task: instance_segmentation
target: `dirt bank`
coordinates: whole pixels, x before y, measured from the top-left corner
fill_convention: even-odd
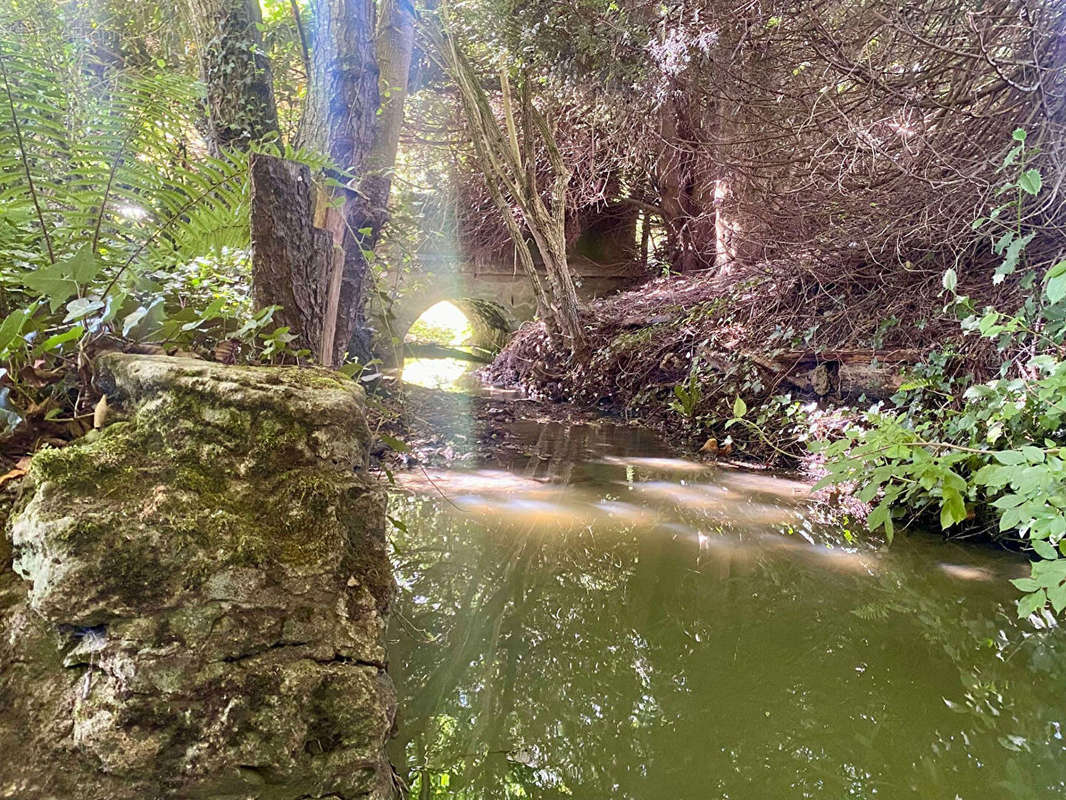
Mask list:
[[[812,279],[785,277],[784,265],[766,263],[746,277],[730,276],[729,282],[706,274],[663,278],[591,305],[583,312],[590,350],[578,359],[553,347],[541,323],[526,324],[481,376],[492,385],[518,389],[530,396],[644,422],[690,450],[699,450],[712,437],[722,446],[732,434],[738,452],[754,458],[794,467],[806,451],[805,440],[837,424],[835,408],[862,407],[891,395],[909,366],[959,332],[958,321],[942,313],[937,286],[920,279],[909,287],[876,285],[863,293]],[[726,427],[739,397],[766,434],[765,439],[749,428]],[[980,368],[985,354],[960,341],[958,360],[969,369]],[[812,403],[827,413],[796,414],[795,402]]]

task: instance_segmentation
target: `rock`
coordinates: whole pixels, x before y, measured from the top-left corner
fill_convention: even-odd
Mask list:
[[[119,415],[92,440],[37,454],[29,469],[27,498],[9,526],[11,569],[0,563],[0,797],[111,800],[155,798],[381,798],[390,796],[391,769],[382,750],[395,718],[395,695],[385,667],[384,632],[393,586],[385,547],[383,496],[365,469],[369,439],[360,387],[348,379],[318,369],[230,367],[198,360],[106,353],[97,362],[97,382]]]

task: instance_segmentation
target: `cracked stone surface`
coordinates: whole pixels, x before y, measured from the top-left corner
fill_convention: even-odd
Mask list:
[[[33,460],[27,486],[0,550],[0,798],[114,800],[173,797],[284,800],[303,798],[381,798],[391,796],[391,771],[383,750],[395,713],[395,695],[385,667],[384,633],[393,584],[384,542],[384,497],[365,471],[368,438],[361,389],[353,382],[321,370],[229,367],[187,359],[106,354],[97,361],[97,380],[115,412],[106,428],[71,447],[39,453]]]

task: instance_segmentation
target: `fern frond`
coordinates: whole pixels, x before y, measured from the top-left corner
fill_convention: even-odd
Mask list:
[[[104,274],[112,285],[117,277],[142,269],[157,270],[225,248],[248,247],[247,155],[210,158],[196,129],[202,113],[198,84],[187,76],[164,71],[85,69],[87,54],[31,36],[11,35],[0,16],[0,64],[19,80],[7,82],[9,115],[0,114],[0,255],[27,271],[68,257],[88,243],[105,264]],[[0,82],[0,109],[4,97]]]

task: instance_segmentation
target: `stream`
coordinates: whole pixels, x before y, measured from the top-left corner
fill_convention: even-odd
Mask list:
[[[1011,554],[919,534],[901,535],[887,548],[862,531],[820,522],[802,483],[769,474],[729,469],[678,459],[648,430],[616,425],[516,422],[524,452],[489,455],[462,469],[414,470],[401,475],[389,509],[399,592],[390,627],[391,671],[398,686],[400,717],[391,755],[413,798],[631,798],[638,800],[697,798],[1041,798],[1066,796],[1066,763],[1061,726],[1066,717],[1066,637],[1050,616],[1017,621],[1009,579],[1027,573],[1026,563]]]

